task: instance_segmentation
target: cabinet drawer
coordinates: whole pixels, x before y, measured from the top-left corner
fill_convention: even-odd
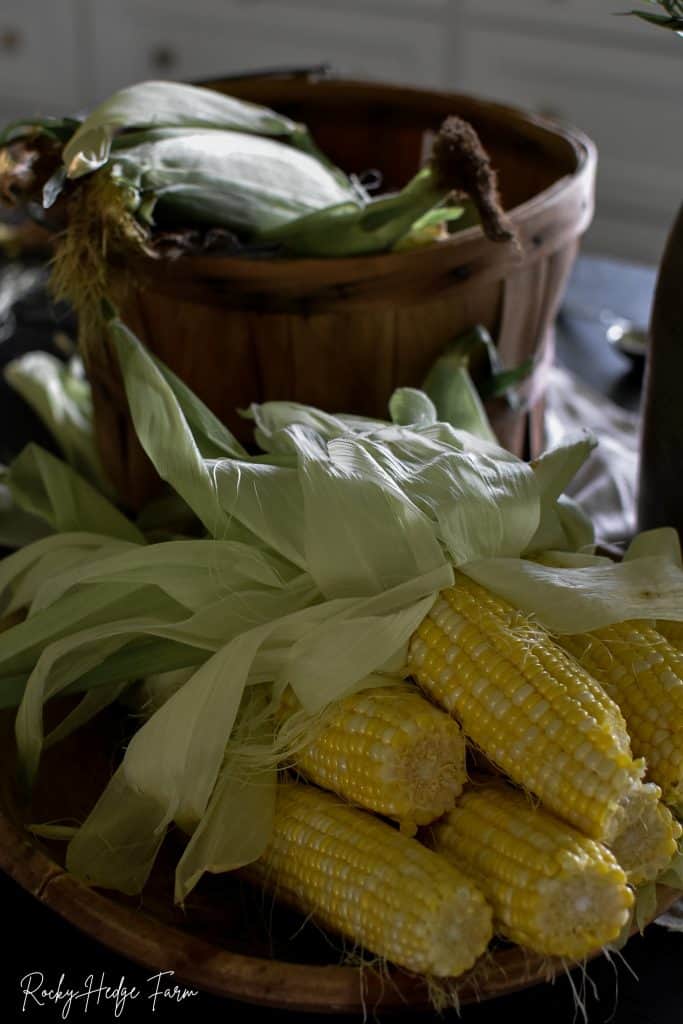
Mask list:
[[[88,102],[87,82],[82,55],[77,52],[77,14],[75,0],[51,0],[50,4],[42,0],[2,0],[0,7],[0,92],[3,107],[22,115],[71,113]]]
[[[100,2],[95,7],[96,91],[100,99],[124,85],[147,78],[200,79],[245,70],[289,66],[311,66],[327,61],[342,74],[421,84],[438,84],[442,77],[445,47],[442,33],[436,24],[407,23],[399,18],[386,19],[364,16],[361,21],[354,15],[320,13],[312,20],[310,10],[258,2],[252,6],[233,3],[222,17],[205,16],[199,24],[195,17],[174,13],[161,19],[153,9],[127,1],[113,12],[109,4]]]

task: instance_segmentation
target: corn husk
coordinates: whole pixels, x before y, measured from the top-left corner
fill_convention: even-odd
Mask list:
[[[132,675],[191,668],[133,736],[118,770],[68,847],[68,868],[89,882],[137,893],[145,882],[167,829],[175,822],[193,836],[176,870],[176,898],[182,902],[204,871],[231,869],[259,855],[267,841],[272,813],[273,769],[284,749],[269,729],[282,690],[290,685],[311,721],[332,701],[366,685],[369,676],[403,679],[409,638],[459,566],[547,626],[573,632],[602,615],[680,616],[683,574],[662,537],[640,541],[622,566],[583,552],[538,553],[522,558],[548,517],[557,514],[558,491],[591,448],[583,436],[530,466],[492,443],[438,421],[433,403],[419,391],[403,390],[391,403],[396,424],[336,416],[288,403],[269,403],[251,409],[265,454],[231,453],[232,437],[187,389],[180,386],[118,321],[112,332],[138,437],[159,472],[205,524],[206,539],[145,544],[88,533],[58,534],[21,550],[0,566],[0,590],[28,603],[27,620],[0,635],[0,696],[6,705],[20,697],[16,739],[25,779],[35,777],[44,745],[65,735],[120,696]],[[51,735],[43,735],[44,702],[64,693],[81,693],[81,701]]]
[[[63,149],[63,162],[68,178],[75,179],[96,171],[108,162],[114,140],[127,132],[161,128],[213,129],[226,130],[286,140],[289,144],[324,159],[315,146],[306,127],[270,109],[205,88],[167,81],[146,81],[120,90],[95,109],[73,133]]]

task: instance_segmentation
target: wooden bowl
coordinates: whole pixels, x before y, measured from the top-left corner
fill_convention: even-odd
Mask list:
[[[13,713],[0,712],[0,866],[28,891],[93,938],[133,961],[155,970],[172,970],[181,982],[216,995],[281,1009],[360,1015],[366,1007],[392,1011],[422,1011],[432,1008],[424,981],[394,968],[381,977],[369,969],[341,965],[344,950],[310,925],[301,928],[300,917],[273,906],[270,899],[230,876],[206,876],[190,897],[184,913],[172,906],[173,863],[179,853],[179,845],[169,836],[143,895],[133,899],[88,888],[63,869],[63,844],[40,842],[25,829],[26,823],[62,819],[83,819],[109,776],[126,729],[123,717],[115,711],[46,752],[31,806],[24,804],[14,785]],[[564,961],[542,957],[513,946],[497,948],[449,988],[461,1004],[488,999],[549,980],[566,968]],[[660,886],[656,917],[680,897],[680,893]]]
[[[478,226],[454,234],[450,240],[416,250],[341,259],[246,259],[208,254],[186,255],[174,260],[145,258],[125,262],[125,282],[135,281],[120,304],[122,316],[139,337],[188,384],[245,444],[251,442],[251,427],[236,412],[254,401],[289,399],[326,409],[386,418],[388,398],[397,386],[421,386],[428,370],[448,342],[476,324],[484,325],[497,343],[505,368],[514,368],[532,356],[537,369],[524,385],[523,403],[514,411],[501,401],[488,409],[501,442],[517,454],[539,454],[545,369],[552,356],[552,326],[582,234],[592,218],[596,157],[594,145],[581,133],[515,109],[463,95],[353,81],[320,80],[286,75],[205,84],[278,109],[308,124],[321,147],[346,171],[379,168],[386,190],[402,186],[419,168],[429,139],[446,116],[456,113],[474,124],[498,171],[503,201],[523,248],[487,240]],[[103,334],[88,346],[97,438],[103,464],[124,502],[138,508],[157,490],[158,480],[137,440],[128,414],[117,362]]]

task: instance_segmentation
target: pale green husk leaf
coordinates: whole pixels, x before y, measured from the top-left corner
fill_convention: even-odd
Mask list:
[[[147,81],[123,89],[107,99],[89,115],[72,136],[63,149],[63,162],[71,178],[76,178],[98,169],[108,160],[113,139],[122,130],[168,127],[223,129],[287,139],[290,143],[313,151],[314,147],[305,127],[269,109],[204,88],[166,81]]]
[[[642,618],[655,618],[679,621],[683,605],[683,571],[666,556],[645,556],[618,563],[588,555],[563,553],[558,556],[545,555],[542,563],[525,559],[494,558],[484,561],[475,561],[462,568],[466,574],[533,617],[553,634],[583,633],[629,619]]]
[[[82,364],[76,357],[67,364],[46,352],[36,351],[26,354],[8,363],[4,371],[5,379],[18,392],[37,414],[55,438],[67,463],[90,482],[106,493],[109,486],[104,476],[94,442],[92,415],[92,400],[90,386],[83,376]]]
[[[105,496],[65,463],[38,445],[29,443],[11,464],[5,476],[6,483],[14,500],[24,511],[44,521],[57,532],[97,532],[135,543],[145,543],[145,536]]]
[[[16,504],[8,487],[3,481],[6,474],[6,468],[0,465],[0,547],[15,549],[32,543],[50,533],[51,529],[45,521],[27,512]]]

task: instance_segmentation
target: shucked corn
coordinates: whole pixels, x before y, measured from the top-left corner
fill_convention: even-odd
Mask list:
[[[459,726],[446,714],[429,703],[413,685],[396,685],[367,690],[347,697],[331,707],[324,717],[316,734],[294,757],[294,767],[312,781],[360,806],[398,821],[403,831],[413,833],[417,825],[429,824],[452,807],[465,782],[465,741]],[[293,712],[299,706],[289,690],[284,699],[285,711]]]
[[[495,782],[471,787],[461,797],[456,808],[429,830],[433,847],[473,878],[493,907],[496,922],[502,934],[528,948],[544,954],[580,958],[615,939],[626,924],[633,901],[626,877],[612,853],[603,845],[579,833],[540,808],[532,806],[527,797],[504,783]]]
[[[351,807],[312,786],[282,784],[279,788],[272,839],[262,859],[248,868],[248,874],[275,892],[275,896],[361,946],[412,971],[438,977],[455,976],[470,968],[492,938],[491,910],[477,887],[446,860],[371,815]]]
[[[675,805],[683,803],[683,653],[670,644],[649,622],[634,620],[603,628],[592,633],[563,637],[559,640],[601,684],[622,710],[631,736],[634,752],[646,759],[649,778],[661,787],[665,801]]]
[[[592,838],[608,842],[619,832],[625,818],[625,804],[643,772],[643,764],[633,760],[625,725],[619,710],[590,675],[558,648],[544,631],[525,621],[512,607],[460,573],[455,586],[443,592],[413,638],[409,655],[411,671],[423,690],[459,720],[466,735],[514,781],[541,799],[547,808]]]

